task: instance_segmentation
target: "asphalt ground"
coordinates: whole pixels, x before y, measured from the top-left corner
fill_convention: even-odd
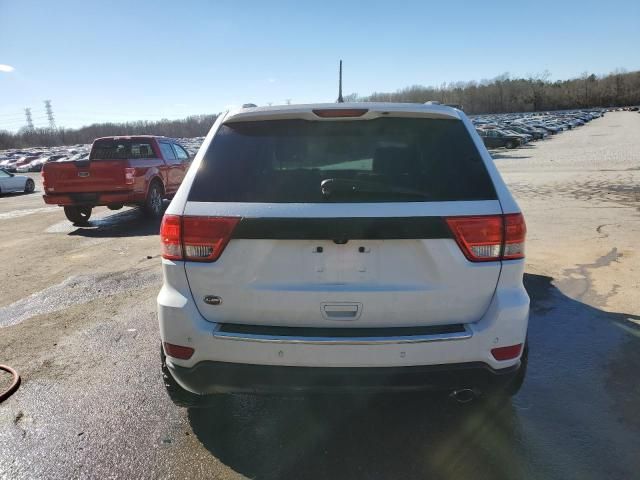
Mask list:
[[[497,164],[522,207],[528,224],[526,285],[532,299],[529,335],[530,357],[528,376],[520,393],[507,405],[476,404],[460,406],[443,397],[417,394],[307,398],[233,396],[220,408],[186,410],[173,405],[164,391],[160,373],[158,329],[154,302],[161,283],[157,222],[145,221],[135,209],[113,212],[100,207],[88,227],[71,226],[59,208],[43,205],[38,174],[36,194],[0,196],[0,363],[10,364],[21,372],[24,381],[16,394],[0,406],[0,478],[266,478],[603,479],[636,479],[640,470],[640,311],[638,241],[640,237],[640,114],[614,112],[585,126],[517,150],[493,152]],[[0,373],[0,388],[9,381]]]

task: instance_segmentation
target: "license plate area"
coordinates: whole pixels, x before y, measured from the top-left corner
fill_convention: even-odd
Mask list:
[[[97,202],[99,197],[97,193],[73,193],[69,195],[74,203],[92,203]]]
[[[323,241],[314,243],[307,251],[307,257],[311,263],[310,267],[313,272],[316,281],[335,283],[351,283],[371,281],[378,278],[379,264],[380,241],[354,240],[343,244],[337,244],[332,241]]]

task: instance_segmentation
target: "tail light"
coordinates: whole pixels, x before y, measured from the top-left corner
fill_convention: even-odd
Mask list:
[[[124,169],[125,177],[125,184],[129,185],[133,185],[135,182],[135,174],[136,170],[137,169],[128,167]]]
[[[447,217],[446,221],[453,234],[460,248],[468,260],[478,262],[517,259],[524,258],[524,244],[526,232],[526,226],[522,214],[477,216]]]
[[[512,214],[504,215],[505,237],[505,242],[503,254],[503,260],[524,258],[524,251],[526,232],[526,226],[523,215],[520,213]]]
[[[163,258],[171,260],[182,260],[181,229],[182,220],[180,216],[174,215],[164,215],[162,221],[160,230],[161,244],[161,253]]]
[[[163,258],[171,260],[181,260],[205,262],[213,262],[217,260],[225,249],[240,218],[236,217],[216,217],[164,215],[160,231]]]

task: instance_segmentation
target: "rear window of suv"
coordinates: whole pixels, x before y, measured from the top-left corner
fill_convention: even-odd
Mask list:
[[[157,158],[150,142],[130,140],[116,140],[106,139],[95,141],[91,149],[90,160],[134,159],[143,158]]]
[[[497,199],[494,187],[478,151],[462,122],[457,120],[414,118],[381,118],[372,120],[342,121],[275,120],[231,123],[221,126],[205,154],[189,194],[189,201],[212,202],[302,203],[345,202],[381,202],[490,200]]]

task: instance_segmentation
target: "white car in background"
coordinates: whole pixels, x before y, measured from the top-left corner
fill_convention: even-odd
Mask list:
[[[10,173],[3,169],[0,169],[0,194],[16,192],[32,193],[35,189],[35,185],[34,180],[26,176],[17,175]]]

